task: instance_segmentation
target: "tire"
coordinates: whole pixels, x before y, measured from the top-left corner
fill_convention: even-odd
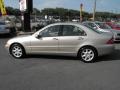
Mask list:
[[[81,48],[78,54],[79,60],[80,58],[83,62],[88,63],[94,62],[98,55],[96,50],[94,48],[90,47],[85,47]]]
[[[17,44],[13,44],[10,48],[10,54],[15,58],[20,59],[18,58],[23,58],[25,55],[25,51],[23,47],[21,46],[23,45]]]

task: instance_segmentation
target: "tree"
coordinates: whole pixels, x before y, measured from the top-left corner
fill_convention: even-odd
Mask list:
[[[33,8],[33,14],[40,15],[41,14],[40,10],[36,9],[38,8]]]
[[[17,9],[10,7],[6,7],[6,10],[8,15],[12,15],[19,16],[21,13],[19,9]]]
[[[46,15],[51,16],[55,18],[59,18],[64,21],[68,20],[69,19],[70,20],[75,19],[79,19],[80,17],[80,11],[71,9],[60,8],[56,7],[58,8],[45,8],[40,11],[39,9],[35,8],[34,7],[32,15],[35,16],[33,15],[37,16],[35,15],[43,17]],[[118,14],[107,12],[96,12],[96,20],[102,20],[100,21],[111,19],[116,19],[120,17],[120,14]],[[7,13],[9,15],[13,15],[17,16],[21,15],[21,14],[20,10],[12,7],[6,7]],[[82,16],[83,14],[83,20],[90,20],[88,19],[92,18],[92,13],[84,12],[83,12]]]

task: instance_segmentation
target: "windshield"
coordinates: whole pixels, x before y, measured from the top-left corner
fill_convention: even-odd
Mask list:
[[[95,23],[100,27],[98,28],[105,29],[110,29],[112,28],[108,25],[104,23]]]

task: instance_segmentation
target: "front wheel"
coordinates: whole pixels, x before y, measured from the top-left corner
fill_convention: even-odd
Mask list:
[[[10,53],[13,57],[17,58],[21,58],[25,55],[25,51],[23,47],[19,44],[13,44],[10,48]]]
[[[97,52],[94,48],[88,47],[84,47],[79,51],[78,56],[82,61],[87,63],[92,62],[94,62],[97,56]]]

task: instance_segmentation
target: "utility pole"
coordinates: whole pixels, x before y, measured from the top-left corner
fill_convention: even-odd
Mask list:
[[[24,14],[24,26],[23,24],[24,28],[25,33],[26,32],[30,32],[31,30],[30,17],[30,13],[26,12]]]
[[[83,4],[81,2],[80,7],[80,22],[84,21],[83,20],[82,14],[83,12]]]
[[[95,0],[94,3],[93,14],[93,21],[95,21],[95,17],[96,11],[96,4],[97,0]]]
[[[19,0],[20,8],[20,10],[22,14],[23,27],[25,32],[30,32],[31,31],[30,18],[30,14],[32,13],[33,9],[33,0]]]
[[[69,10],[68,8],[68,23],[70,21],[70,17]]]
[[[27,4],[27,9],[25,13],[24,14],[24,29],[26,32],[30,32],[31,30],[30,17],[31,14],[33,10],[33,0],[26,0]]]

